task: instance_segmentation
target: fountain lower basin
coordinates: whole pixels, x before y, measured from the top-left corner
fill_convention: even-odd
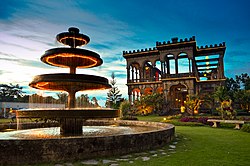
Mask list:
[[[91,135],[85,136],[87,135],[63,137],[44,139],[8,139],[8,140],[0,138],[0,148],[3,149],[0,153],[0,165],[21,164],[31,164],[47,162],[54,162],[69,161],[99,157],[121,155],[160,147],[165,145],[174,138],[174,126],[170,124],[151,122],[135,121],[91,120],[87,120],[85,124],[92,127],[103,126],[99,128],[108,128],[107,130],[109,134]],[[121,126],[121,132],[113,132],[109,125]],[[138,127],[142,129],[137,131],[132,127]],[[95,131],[99,130],[98,127]]]
[[[82,133],[82,128],[83,120],[94,118],[116,118],[120,116],[120,111],[118,110],[113,109],[109,108],[73,108],[59,109],[47,108],[45,109],[30,109],[18,110],[16,116],[17,114],[17,128],[18,130],[22,129],[26,129],[27,125],[22,123],[24,121],[27,119],[32,118],[52,119],[58,121],[60,125],[60,133],[63,135],[69,135],[67,134],[76,135],[81,135]]]
[[[17,121],[18,119],[27,118],[45,118],[49,119],[52,118],[79,118],[83,119],[88,118],[88,119],[95,118],[116,118],[120,116],[120,111],[115,109],[107,108],[65,108],[61,109],[55,108],[39,108],[37,109],[28,109],[18,110],[17,113]]]

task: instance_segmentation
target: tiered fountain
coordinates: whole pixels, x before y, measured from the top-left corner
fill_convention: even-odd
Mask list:
[[[23,118],[35,118],[58,119],[60,124],[60,134],[81,134],[82,132],[83,119],[94,118],[114,118],[119,116],[119,111],[112,109],[84,108],[75,108],[75,95],[77,91],[94,90],[111,88],[106,78],[92,75],[80,74],[76,74],[76,68],[88,68],[100,66],[103,62],[99,55],[96,53],[88,50],[76,48],[76,47],[88,44],[91,39],[87,36],[79,33],[79,29],[72,27],[68,29],[68,32],[59,33],[56,37],[57,41],[61,43],[71,47],[59,48],[55,48],[47,50],[43,56],[42,54],[41,61],[53,66],[68,68],[70,69],[70,73],[49,74],[39,75],[33,78],[33,81],[28,85],[34,88],[42,90],[59,91],[64,91],[68,92],[68,105],[67,109],[49,109],[19,110],[17,113],[17,118],[18,122],[21,122]],[[20,130],[22,128],[22,124],[18,124]]]
[[[41,58],[42,61],[53,66],[70,68],[70,73],[45,74],[36,76],[30,84],[31,87],[43,90],[49,90],[64,91],[68,92],[68,107],[65,109],[29,109],[17,111],[17,119],[18,123],[27,118],[34,118],[55,119],[59,121],[60,127],[55,127],[32,129],[22,130],[0,133],[0,165],[9,165],[13,164],[24,165],[45,162],[60,162],[70,160],[79,160],[104,156],[110,156],[119,155],[146,150],[163,146],[173,139],[174,135],[174,126],[170,124],[151,122],[134,121],[112,120],[114,118],[119,116],[119,111],[107,108],[75,108],[75,93],[79,91],[105,89],[110,87],[106,78],[92,75],[76,74],[76,68],[89,68],[98,66],[102,64],[102,60],[98,54],[88,50],[76,48],[78,46],[86,45],[90,40],[88,36],[79,33],[78,28],[69,28],[69,32],[65,32],[57,35],[57,40],[62,43],[71,47],[69,48],[56,48],[47,50]],[[24,129],[21,123],[18,129]],[[83,120],[86,120],[84,124],[89,126],[83,126]],[[107,119],[93,119],[94,118],[109,118]]]

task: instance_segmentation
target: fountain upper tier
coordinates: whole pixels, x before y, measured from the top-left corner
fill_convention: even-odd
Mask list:
[[[87,36],[83,34],[81,34],[79,33],[79,29],[74,27],[72,27],[68,29],[68,32],[64,32],[57,35],[56,37],[57,41],[58,41],[63,44],[66,45],[71,46],[69,47],[76,48],[78,46],[87,45],[90,40],[91,39]]]

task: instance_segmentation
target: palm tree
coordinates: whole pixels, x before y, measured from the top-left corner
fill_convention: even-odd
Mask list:
[[[215,99],[216,100],[220,102],[223,102],[225,100],[229,100],[230,98],[228,90],[223,86],[219,86],[218,88],[217,86],[215,93],[214,91],[213,96]]]

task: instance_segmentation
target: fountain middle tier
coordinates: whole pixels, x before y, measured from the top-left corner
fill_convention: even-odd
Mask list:
[[[72,68],[70,67],[81,68],[89,68],[99,66],[103,63],[102,58],[101,60],[100,55],[92,51],[83,49],[75,48],[54,48],[46,51],[44,55],[40,58],[43,62],[53,66],[64,67],[68,68],[66,67]]]
[[[38,75],[34,77],[32,81],[29,85],[30,86],[37,89],[43,90],[58,91],[62,91],[71,92],[72,90],[76,92],[78,91],[107,89],[112,87],[108,84],[108,79],[99,76],[82,74],[59,73],[58,73],[53,73],[55,74],[48,74]]]

